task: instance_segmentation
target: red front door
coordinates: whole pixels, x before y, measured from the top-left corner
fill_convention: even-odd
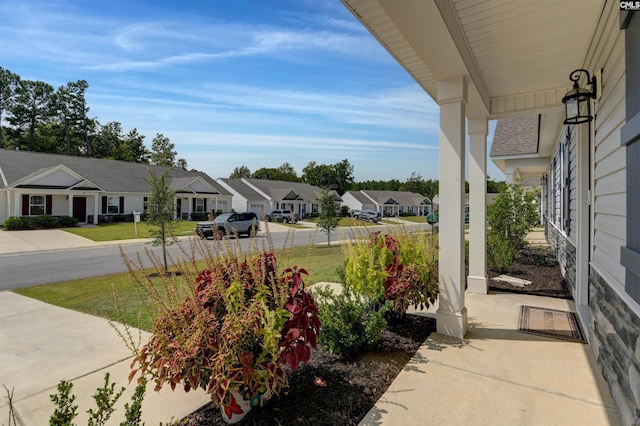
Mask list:
[[[73,216],[80,222],[86,222],[87,218],[86,217],[86,197],[73,197]]]

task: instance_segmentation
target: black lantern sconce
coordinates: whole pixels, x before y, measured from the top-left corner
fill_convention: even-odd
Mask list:
[[[546,187],[548,183],[548,175],[545,173],[543,173],[541,177],[540,182],[541,186]]]
[[[591,114],[591,99],[595,99],[597,95],[597,82],[595,76],[591,77],[590,73],[584,69],[577,69],[570,74],[570,80],[574,82],[573,88],[563,97],[562,101],[566,109],[566,118],[563,124],[579,124],[592,121],[593,117]],[[578,82],[580,79],[580,73],[585,73],[587,84],[591,86],[591,91],[579,87]]]

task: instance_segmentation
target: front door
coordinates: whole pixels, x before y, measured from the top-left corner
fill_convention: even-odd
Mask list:
[[[73,217],[77,219],[80,222],[87,222],[86,213],[86,197],[73,197]]]

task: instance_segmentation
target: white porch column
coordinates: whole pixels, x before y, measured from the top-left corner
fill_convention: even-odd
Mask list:
[[[505,182],[508,184],[514,184],[516,180],[515,171],[512,167],[507,166],[505,169]]]
[[[73,217],[73,194],[68,194],[68,216]]]
[[[469,171],[470,183],[469,206],[469,238],[470,242],[469,261],[468,291],[475,293],[488,294],[488,286],[486,266],[486,176],[488,119],[483,119],[469,119],[470,154]]]
[[[20,194],[16,191],[14,191],[14,216],[16,217],[21,216],[20,213],[21,204],[20,199]],[[27,216],[29,212],[23,212],[23,215]]]
[[[439,308],[436,315],[438,333],[455,337],[463,338],[468,328],[467,311],[465,305],[464,292],[465,288],[464,227],[465,163],[465,109],[467,101],[467,83],[463,76],[452,79],[438,82],[438,103],[440,107],[439,180],[439,218],[440,222],[439,241]]]
[[[98,224],[99,204],[99,196],[98,194],[94,194],[94,207],[93,224],[96,225]]]

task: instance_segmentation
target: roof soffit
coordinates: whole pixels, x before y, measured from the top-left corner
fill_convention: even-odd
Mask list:
[[[561,99],[571,86],[568,76],[571,70],[582,67],[605,0],[564,1],[550,0],[438,0],[431,1],[414,0],[341,0],[432,97],[437,100],[437,80],[463,75],[471,80],[467,115],[472,118],[479,110],[478,100],[488,108],[490,118],[495,118],[545,112],[557,112],[562,110]]]

